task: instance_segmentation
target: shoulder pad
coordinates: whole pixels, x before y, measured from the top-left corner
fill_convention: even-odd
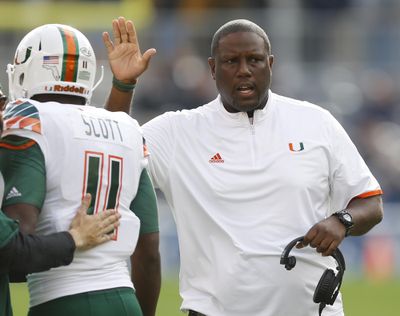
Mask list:
[[[15,129],[23,129],[32,131],[41,134],[41,125],[39,113],[38,109],[32,104],[28,101],[24,100],[17,100],[8,104],[5,110],[3,115],[4,123],[4,131]]]

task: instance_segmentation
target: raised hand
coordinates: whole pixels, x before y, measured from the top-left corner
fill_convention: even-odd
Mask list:
[[[134,25],[131,20],[127,20],[123,17],[120,17],[112,21],[113,33],[113,37],[114,43],[110,38],[109,32],[103,32],[102,37],[108,53],[108,57],[111,69],[115,78],[126,83],[135,83],[138,78],[148,67],[151,57],[156,54],[156,50],[153,48],[146,50],[144,54],[141,53]]]

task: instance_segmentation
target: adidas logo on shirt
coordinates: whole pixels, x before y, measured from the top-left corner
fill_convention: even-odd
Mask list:
[[[209,161],[209,163],[224,163],[224,161],[219,153],[216,153]]]
[[[22,195],[14,186],[9,192],[7,196],[6,195],[6,200],[10,199],[11,198],[18,197]]]

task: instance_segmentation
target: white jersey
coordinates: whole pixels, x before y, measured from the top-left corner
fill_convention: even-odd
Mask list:
[[[142,126],[150,152],[149,165],[154,185],[163,192],[172,210],[176,222],[181,257],[180,280],[180,293],[183,299],[182,310],[190,309],[212,316],[286,316],[290,315],[303,316],[318,315],[318,304],[313,303],[313,296],[317,283],[327,267],[335,269],[336,263],[332,257],[323,257],[310,247],[301,250],[295,249],[290,253],[297,257],[297,266],[289,272],[280,263],[280,256],[285,246],[293,239],[303,235],[317,222],[344,208],[353,197],[375,195],[381,193],[379,186],[346,133],[329,112],[314,105],[280,96],[271,92],[265,109],[255,111],[252,123],[246,113],[227,113],[219,98],[196,109],[165,113]],[[342,302],[340,294],[333,307],[329,306],[323,311],[324,316],[343,315]]]
[[[87,251],[76,251],[73,261],[70,265],[52,269],[48,271],[29,275],[28,280],[31,307],[59,297],[90,291],[119,287],[133,287],[127,265],[127,260],[134,251],[138,237],[140,221],[129,207],[137,192],[141,173],[147,162],[143,152],[143,140],[139,124],[124,112],[115,113],[89,106],[81,106],[51,102],[41,103],[30,100],[23,100],[17,105],[7,111],[16,119],[9,119],[5,135],[13,134],[30,138],[38,143],[44,156],[46,171],[46,197],[39,217],[36,233],[45,234],[67,230],[81,202],[81,198],[86,191],[91,193],[94,206],[93,212],[97,213],[109,208],[116,208],[121,215],[120,226],[114,231],[114,240]]]

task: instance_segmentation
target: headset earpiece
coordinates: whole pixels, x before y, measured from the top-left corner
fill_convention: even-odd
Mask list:
[[[289,254],[292,248],[299,242],[303,240],[303,237],[299,237],[290,242],[285,248],[281,256],[280,260],[280,264],[284,265],[287,270],[290,270],[294,268],[296,264],[296,258],[293,256],[289,256]]]
[[[338,247],[331,256],[335,259],[338,265],[337,268],[337,274],[331,269],[326,269],[320,279],[314,292],[313,301],[320,304],[319,309],[319,315],[321,315],[322,311],[326,305],[326,304],[333,305],[339,293],[345,269],[345,261],[343,256]],[[298,237],[292,241],[287,245],[282,253],[280,260],[280,264],[283,264],[288,271],[294,268],[296,264],[296,256],[289,256],[291,249],[299,242],[303,240],[303,237]]]
[[[331,301],[333,295],[337,285],[337,282],[335,281],[336,277],[334,271],[331,269],[326,269],[323,274],[318,283],[314,293],[313,300],[315,303],[319,303],[324,302],[328,304],[329,301]]]
[[[292,256],[291,256],[287,258],[287,262],[285,264],[285,268],[288,270],[290,270],[294,268],[296,264],[296,257]]]

